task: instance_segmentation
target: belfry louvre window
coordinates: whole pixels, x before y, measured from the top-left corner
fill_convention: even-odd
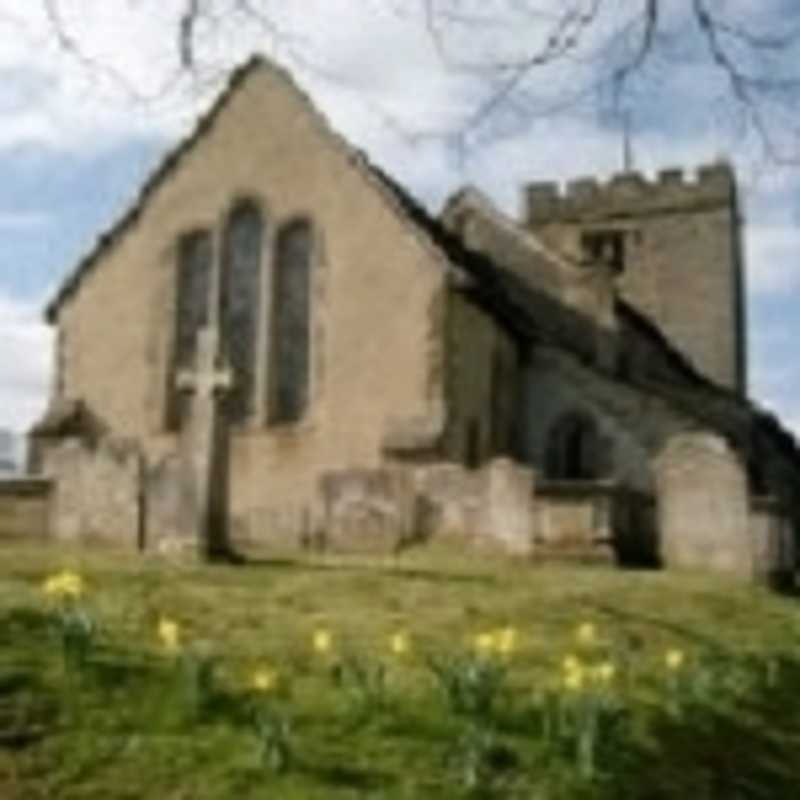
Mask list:
[[[261,212],[254,203],[247,201],[236,206],[229,217],[224,239],[220,300],[220,322],[223,346],[234,375],[234,387],[225,400],[227,416],[231,422],[242,422],[254,411],[255,363],[257,347],[260,300],[263,224]]]
[[[273,301],[273,330],[271,354],[271,385],[270,420],[276,423],[297,421],[302,417],[308,405],[310,380],[311,348],[312,228],[306,220],[298,220],[282,228],[277,237],[276,248]]]
[[[195,360],[198,330],[208,323],[212,259],[211,234],[207,231],[194,231],[182,237],[178,244],[174,339],[170,367],[167,371],[167,428],[175,431],[186,418],[189,398],[177,390],[176,379],[179,370],[192,368]]]

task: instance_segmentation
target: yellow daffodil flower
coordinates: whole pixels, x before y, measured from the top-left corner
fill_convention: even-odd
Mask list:
[[[489,654],[495,648],[495,636],[490,632],[485,632],[476,635],[474,639],[474,647],[477,652],[483,655]]]
[[[164,617],[159,620],[158,629],[158,637],[166,650],[169,652],[175,652],[180,649],[180,641],[181,637],[180,626],[177,621]]]
[[[562,667],[565,673],[579,672],[582,671],[582,665],[579,659],[575,656],[570,654],[565,657],[562,662]]]
[[[330,652],[332,648],[333,641],[331,633],[324,629],[319,629],[314,632],[312,639],[312,646],[315,652],[322,654],[326,654]]]
[[[262,667],[255,670],[252,675],[250,683],[251,688],[259,692],[266,693],[273,691],[276,688],[278,680],[278,672],[272,668]]]
[[[393,654],[398,656],[403,655],[409,651],[410,647],[409,635],[404,632],[398,632],[391,636],[390,641],[390,649]]]
[[[576,637],[578,642],[583,645],[591,645],[595,643],[597,638],[597,631],[595,626],[591,623],[585,622],[578,626],[576,633]]]
[[[672,671],[677,671],[682,667],[685,661],[685,654],[681,650],[672,648],[665,655],[665,663],[667,668]]]
[[[508,626],[497,631],[494,636],[495,648],[501,655],[509,656],[516,648],[517,640],[517,632],[515,628]]]
[[[67,599],[76,600],[84,593],[85,589],[84,581],[80,575],[73,571],[68,570],[64,570],[47,578],[44,583],[43,590],[46,595],[60,599]]]
[[[616,668],[614,664],[610,662],[605,662],[596,666],[594,671],[595,677],[599,683],[609,684],[614,678],[616,674]]]
[[[563,684],[565,689],[576,692],[581,691],[584,686],[584,670],[579,667],[578,668],[567,671],[563,678]]]

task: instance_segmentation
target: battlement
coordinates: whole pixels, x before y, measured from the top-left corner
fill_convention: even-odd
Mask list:
[[[627,172],[616,174],[605,184],[592,177],[571,180],[563,187],[554,182],[534,182],[525,187],[524,207],[525,223],[534,226],[555,222],[579,222],[614,217],[637,216],[729,204],[735,189],[735,178],[732,167],[724,161],[701,166],[693,176],[678,167],[660,170],[655,180],[649,180],[639,172]]]

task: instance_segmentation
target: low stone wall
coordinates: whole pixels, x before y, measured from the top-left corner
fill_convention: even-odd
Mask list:
[[[45,479],[29,478],[0,479],[0,538],[7,539],[19,538],[29,540],[33,538],[44,539],[48,536],[51,492],[51,482]]]
[[[612,481],[552,481],[537,485],[534,507],[535,523],[535,554],[542,557],[571,558],[581,560],[615,562],[628,565],[651,566],[657,562],[657,550],[654,501],[648,495],[618,486]]]
[[[350,470],[326,474],[321,481],[324,510],[324,547],[338,552],[393,552],[408,544],[419,534],[418,515],[418,499],[415,492],[413,472],[399,467],[373,470]]]
[[[323,498],[322,545],[334,551],[391,552],[416,541],[439,539],[462,543],[469,548],[492,550],[516,555],[549,558],[571,558],[651,566],[656,563],[658,550],[655,523],[655,505],[651,496],[608,482],[552,482],[536,484],[534,470],[502,457],[472,471],[458,464],[446,463],[418,466],[388,466],[382,469],[335,472],[324,476],[320,485]]]
[[[325,474],[320,483],[324,512],[322,524],[324,546],[335,551],[381,552],[394,551],[410,543],[435,538],[463,541],[465,545],[498,550],[519,555],[530,555],[533,539],[532,491],[534,479],[533,471],[506,459],[497,459],[477,470],[470,470],[453,463],[418,466],[390,466],[375,470],[352,470]]]
[[[565,481],[544,483],[537,486],[535,509],[535,551],[539,556],[571,557],[609,561],[613,560],[613,539],[612,510],[614,495],[614,485],[601,482]]]

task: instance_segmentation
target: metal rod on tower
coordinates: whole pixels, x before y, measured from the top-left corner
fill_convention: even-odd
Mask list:
[[[631,114],[629,109],[626,109],[623,114],[623,168],[625,172],[631,172],[633,169],[633,155],[631,129]]]

